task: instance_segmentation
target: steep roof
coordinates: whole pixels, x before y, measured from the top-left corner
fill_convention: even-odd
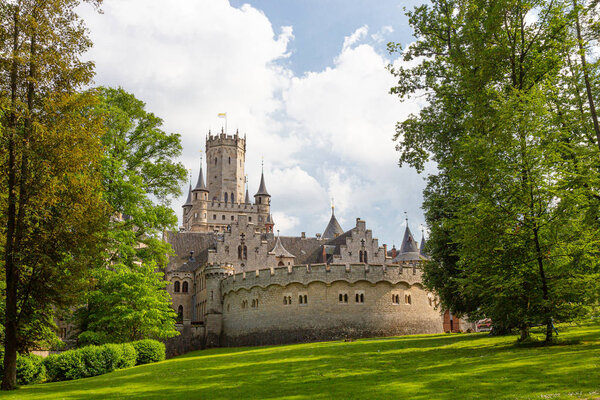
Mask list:
[[[317,263],[322,262],[322,251],[321,249],[322,241],[314,237],[300,238],[302,237],[287,237],[283,236],[278,238],[272,237],[267,240],[270,248],[276,245],[276,241],[280,240],[285,249],[295,256],[295,264]]]
[[[270,251],[275,254],[276,257],[283,257],[294,258],[295,256],[286,250],[282,243],[281,242],[279,235],[276,240],[276,242],[275,247]]]
[[[266,188],[265,182],[264,179],[264,174],[265,173],[261,172],[261,179],[258,191],[255,195],[256,196],[262,195],[271,197],[270,196]]]
[[[268,224],[273,224],[274,226],[274,221],[272,215],[273,214],[269,214],[267,217],[266,222]]]
[[[165,233],[164,239],[172,246],[174,254],[169,259],[169,269],[173,271],[193,271],[199,266],[203,265],[208,259],[208,249],[216,247],[216,236],[214,233],[186,232],[177,232],[169,231]],[[194,256],[195,262],[190,262],[190,252],[194,250]]]
[[[425,239],[424,232],[422,235],[422,239],[420,245],[419,251],[421,255],[426,255],[425,248],[426,241]]]
[[[187,199],[184,205],[182,206],[184,207],[188,206],[192,206],[192,202],[191,191],[192,193],[191,183],[189,186]]]
[[[198,179],[195,189],[194,187],[194,191],[208,191],[207,187],[204,180],[202,167],[201,165]]]
[[[419,253],[419,250],[410,230],[407,223],[404,236],[401,247],[400,248],[400,253],[409,253],[413,252],[415,253]]]
[[[322,235],[322,239],[329,240],[329,239],[333,239],[345,232],[343,230],[336,218],[334,214],[334,209],[332,206],[332,214],[329,222]]]
[[[251,202],[249,197],[249,193],[247,188],[246,190],[245,199],[245,204],[250,204]]]

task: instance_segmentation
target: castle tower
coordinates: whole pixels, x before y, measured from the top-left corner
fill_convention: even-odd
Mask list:
[[[189,230],[197,232],[201,232],[206,231],[207,222],[208,206],[209,198],[208,200],[209,192],[205,183],[202,165],[202,159],[197,183],[195,187],[192,191],[192,222],[188,229]]]
[[[210,133],[206,140],[207,168],[207,176],[209,196],[209,200],[222,202],[230,204],[242,203],[244,194],[244,173],[246,142],[245,138],[240,138],[238,132],[234,135],[228,135],[222,130],[220,134],[212,136]]]
[[[265,226],[265,230],[270,221],[268,221],[270,218],[270,197],[271,197],[266,188],[264,177],[264,172],[261,172],[261,178],[259,188],[257,192],[254,196],[255,200],[255,205],[258,210],[258,226]],[[272,225],[270,228],[272,229]]]

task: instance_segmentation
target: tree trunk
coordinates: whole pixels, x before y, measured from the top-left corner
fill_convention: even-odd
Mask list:
[[[600,150],[600,128],[594,102],[587,66],[585,54],[585,50],[583,46],[583,40],[581,30],[577,0],[573,0],[574,9],[576,13],[575,16],[577,39],[579,50],[582,66],[582,71],[586,88],[587,97],[594,128],[596,135],[596,140]]]
[[[17,197],[16,190],[16,151],[15,146],[17,130],[16,99],[17,95],[18,61],[17,57],[19,34],[19,10],[15,7],[14,14],[13,50],[11,72],[11,110],[7,129],[9,133],[8,142],[8,177],[7,186],[8,196],[6,241],[5,246],[5,277],[6,281],[5,318],[5,336],[4,373],[1,385],[1,390],[10,390],[16,387],[17,327],[17,296],[18,270],[15,261],[15,254],[17,250],[14,245],[16,221],[16,201]]]

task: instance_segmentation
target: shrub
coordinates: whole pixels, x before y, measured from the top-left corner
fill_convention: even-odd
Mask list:
[[[118,369],[132,367],[136,365],[137,357],[137,352],[134,346],[130,343],[126,343],[119,345],[121,348],[121,357],[116,367]]]
[[[165,344],[155,340],[148,339],[146,340],[142,340],[131,343],[137,352],[136,365],[140,365],[165,360]]]
[[[81,348],[76,350],[71,350],[58,354],[50,355],[43,361],[46,368],[48,379],[52,381],[61,381],[81,378],[87,376],[86,366],[83,360]]]
[[[25,385],[42,382],[46,379],[46,371],[42,357],[34,354],[22,355],[17,355],[17,383],[20,385]]]
[[[81,346],[94,345],[101,345],[105,344],[109,342],[109,338],[106,334],[102,332],[88,331],[84,331],[78,335],[78,346],[83,347]]]

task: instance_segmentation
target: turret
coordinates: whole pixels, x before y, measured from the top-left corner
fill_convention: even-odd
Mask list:
[[[270,212],[270,197],[271,197],[266,188],[264,176],[264,172],[261,172],[261,178],[259,188],[257,192],[254,196],[255,200],[255,204],[258,210],[258,224],[259,226],[264,224],[266,230],[267,219],[269,218]]]
[[[331,209],[332,211],[330,220],[321,237],[322,239],[327,240],[333,239],[340,235],[344,233],[342,228],[336,218],[334,212],[334,207],[332,203]]]
[[[205,231],[206,229],[208,209],[208,198],[209,192],[204,180],[202,161],[196,186],[192,191],[192,205],[193,203],[190,230],[193,231]]]
[[[209,265],[205,268],[204,273],[206,280],[206,289],[207,299],[205,320],[207,329],[206,334],[206,347],[212,347],[219,346],[220,337],[222,332],[223,319],[222,321],[223,307],[221,289],[221,281],[229,274],[233,272],[232,268],[220,265]]]
[[[191,215],[190,211],[191,211],[193,205],[192,202],[192,192],[191,183],[189,186],[187,199],[183,206],[183,224],[186,229]]]

